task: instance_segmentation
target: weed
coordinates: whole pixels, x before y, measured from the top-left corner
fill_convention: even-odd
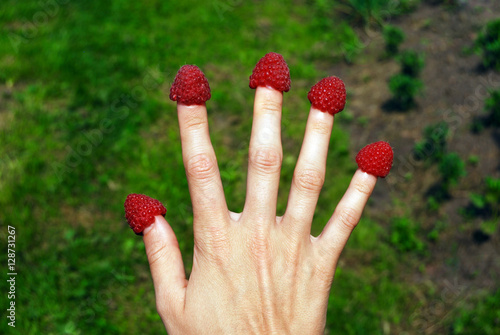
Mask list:
[[[405,217],[396,217],[391,220],[391,227],[390,240],[391,244],[395,246],[399,251],[408,252],[421,252],[425,250],[425,245],[419,237],[418,235],[419,231],[419,226],[409,218]]]
[[[383,35],[385,42],[386,55],[389,57],[396,55],[399,51],[399,47],[401,43],[405,40],[405,35],[403,31],[399,28],[395,26],[391,25],[385,25],[383,29]]]
[[[447,189],[451,186],[456,185],[460,179],[466,175],[465,166],[464,162],[457,153],[451,153],[444,155],[439,164],[439,172],[440,172],[444,187]]]
[[[480,230],[489,236],[491,236],[496,233],[500,225],[498,218],[496,218],[487,220],[481,222],[480,226]]]
[[[500,178],[486,177],[484,181],[484,184],[482,193],[472,193],[469,195],[470,203],[469,207],[465,210],[465,214],[469,217],[479,216],[486,220],[498,220],[500,217]]]
[[[477,117],[474,117],[470,124],[469,128],[472,133],[476,134],[480,134],[485,128],[485,123],[486,123],[484,119],[476,116]]]
[[[418,77],[425,65],[425,57],[421,54],[413,50],[405,50],[398,56],[398,60],[401,66],[401,73],[413,77]]]
[[[384,19],[390,18],[412,10],[417,6],[420,0],[401,0],[397,1],[379,0],[338,0],[336,6],[336,10],[347,15],[355,23],[366,25],[375,24],[382,25]]]
[[[475,42],[474,48],[478,54],[482,55],[482,63],[485,68],[493,68],[500,71],[500,19],[496,19],[487,23],[483,30],[479,34]]]
[[[474,155],[469,155],[469,157],[467,159],[467,163],[471,165],[476,166],[478,165],[480,160],[479,157],[480,156]]]
[[[447,225],[446,221],[438,220],[434,225],[433,229],[429,232],[427,236],[429,240],[434,241],[438,241],[440,233],[446,229]]]
[[[416,159],[421,160],[428,160],[431,162],[436,162],[440,161],[445,154],[447,150],[447,138],[449,131],[449,125],[445,122],[440,122],[433,125],[428,125],[424,130],[424,137],[422,141],[416,143],[413,150]]]
[[[390,90],[393,95],[392,101],[398,109],[405,110],[409,109],[415,105],[415,96],[422,91],[423,87],[422,81],[416,78],[403,74],[398,74],[390,78],[389,85]]]
[[[441,205],[442,200],[444,197],[442,194],[434,192],[436,194],[434,195],[430,195],[427,199],[427,208],[431,211],[437,212],[439,209]]]
[[[488,114],[488,118],[487,123],[496,126],[500,126],[500,90],[494,90],[490,92],[490,97],[486,99],[485,104],[485,109]]]
[[[448,7],[453,8],[458,6],[462,6],[466,4],[467,2],[467,0],[426,0],[426,2],[436,5],[440,4]]]
[[[451,187],[457,184],[462,177],[466,175],[465,164],[458,154],[454,153],[448,153],[441,157],[438,166],[441,177],[440,181],[430,188],[428,192],[429,197],[428,202],[429,209],[437,211],[441,203],[450,198],[450,191]]]

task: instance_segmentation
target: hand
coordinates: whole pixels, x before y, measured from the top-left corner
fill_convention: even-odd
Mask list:
[[[313,216],[325,175],[327,151],[335,116],[312,107],[309,113],[304,140],[294,174],[286,211],[282,217],[275,217],[282,156],[282,148],[280,134],[283,93],[268,87],[257,87],[255,98],[253,124],[250,145],[246,201],[242,213],[230,212],[227,207],[215,154],[210,141],[205,103],[188,106],[181,103],[177,105],[183,156],[193,207],[194,220],[193,224],[195,244],[192,272],[187,281],[177,240],[172,229],[162,216],[156,216],[154,224],[144,230],[144,241],[155,288],[157,308],[169,334],[324,334],[328,299],[338,259],[351,233],[359,221],[364,207],[376,183],[377,178],[360,170],[355,173],[349,187],[321,234],[317,238],[310,235]]]

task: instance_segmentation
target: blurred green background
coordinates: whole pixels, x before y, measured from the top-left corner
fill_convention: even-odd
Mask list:
[[[248,78],[256,62],[267,52],[274,51],[282,54],[288,62],[292,78],[292,91],[286,94],[283,115],[284,156],[278,214],[284,213],[288,189],[302,140],[309,103],[306,98],[309,88],[322,77],[336,74],[325,71],[333,64],[354,61],[362,50],[356,28],[368,25],[382,25],[387,16],[397,16],[411,11],[419,1],[368,1],[286,0],[264,1],[221,0],[199,1],[57,0],[29,1],[3,0],[0,6],[0,220],[2,241],[6,240],[8,224],[16,228],[16,329],[9,328],[5,316],[0,323],[0,334],[158,334],[165,331],[155,308],[153,288],[142,240],[133,234],[124,220],[123,203],[128,193],[142,193],[160,199],[168,209],[167,216],[177,234],[188,273],[191,265],[193,243],[191,205],[182,161],[175,105],[168,98],[169,87],[179,67],[185,64],[196,64],[204,71],[212,88],[212,98],[208,103],[212,142],[216,151],[230,210],[241,211],[244,202],[248,140],[250,135],[253,91],[248,88]],[[348,245],[349,260],[362,259],[360,263],[340,262],[328,311],[327,334],[361,334],[416,333],[420,315],[414,313],[418,294],[439,295],[404,280],[404,264],[417,264],[423,248],[414,240],[412,224],[404,221],[396,223],[411,247],[402,249],[394,246],[385,228],[375,219],[364,217]],[[347,131],[342,126],[349,121],[349,107],[336,121],[329,157],[327,178],[316,213],[313,234],[319,233],[345,190],[356,168]],[[470,309],[458,305],[443,323],[450,333],[458,333],[456,321],[471,334],[480,327],[470,317]],[[490,314],[499,305],[497,297],[479,304],[486,323],[499,316]],[[6,280],[0,283],[3,316],[8,305]],[[7,264],[5,251],[0,256],[1,264]]]

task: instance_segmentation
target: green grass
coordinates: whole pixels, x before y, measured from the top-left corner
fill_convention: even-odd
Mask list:
[[[16,329],[23,334],[162,334],[163,325],[155,309],[153,288],[141,238],[133,236],[123,217],[123,201],[128,193],[145,193],[162,201],[168,208],[168,218],[178,236],[188,273],[192,262],[192,212],[182,159],[175,106],[167,97],[170,83],[181,64],[195,64],[201,67],[210,81],[213,98],[208,104],[211,125],[221,125],[211,133],[230,209],[240,212],[244,202],[248,142],[251,130],[253,93],[248,87],[248,77],[259,58],[269,51],[279,52],[288,60],[292,78],[292,91],[286,94],[283,115],[284,158],[278,212],[283,214],[293,171],[304,132],[309,104],[306,97],[309,87],[322,77],[336,74],[321,72],[317,66],[355,57],[357,36],[335,7],[328,4],[282,0],[262,2],[227,1],[111,1],[83,0],[61,1],[55,8],[43,7],[40,2],[5,0],[0,5],[0,179],[1,237],[5,237],[7,224],[16,227],[17,315]],[[404,326],[405,306],[413,297],[412,288],[402,282],[395,269],[408,259],[410,265],[418,258],[412,254],[401,256],[391,244],[387,231],[374,221],[364,220],[352,235],[345,257],[359,263],[340,266],[332,292],[327,328],[332,333],[382,333],[383,323]],[[355,169],[347,135],[341,126],[350,120],[337,117],[328,158],[327,177],[315,216],[313,235],[320,232],[346,188]],[[371,9],[358,11],[363,16],[383,17]],[[5,321],[0,323],[0,334],[12,331]],[[6,293],[6,282],[1,280],[0,289]],[[0,261],[6,265],[6,253],[1,253]]]
[[[451,330],[450,334],[456,335],[461,334],[474,334],[478,333],[485,334],[496,334],[498,331],[498,325],[500,317],[500,289],[493,293],[484,293],[479,297],[468,303],[462,303],[460,307],[454,315],[451,324]]]
[[[175,107],[167,98],[169,85],[179,66],[188,63],[196,64],[204,70],[212,86],[213,98],[208,104],[211,121],[232,118],[235,125],[211,133],[219,161],[230,209],[241,210],[244,199],[247,146],[250,133],[253,92],[248,87],[248,76],[257,60],[270,50],[282,53],[288,61],[295,85],[285,98],[283,133],[286,151],[279,211],[284,211],[288,189],[303,134],[308,110],[307,89],[324,75],[317,70],[312,61],[316,59],[340,59],[342,54],[335,46],[344,42],[336,37],[349,34],[350,26],[336,27],[333,22],[322,24],[330,32],[311,39],[319,29],[308,5],[291,6],[287,0],[258,5],[242,2],[233,7],[218,7],[222,2],[209,2],[204,5],[194,1],[178,3],[159,1],[134,2],[71,1],[57,7],[57,13],[27,36],[23,22],[33,20],[43,8],[36,1],[26,2],[7,1],[1,5],[3,33],[0,48],[0,77],[8,124],[0,134],[2,223],[17,227],[17,328],[28,334],[114,334],[161,333],[162,324],[155,310],[154,295],[142,240],[131,233],[123,219],[123,202],[128,192],[144,193],[159,199],[169,207],[168,217],[178,236],[189,272],[192,260],[192,212],[182,159]],[[318,210],[316,232],[320,231],[346,186],[353,169],[348,150],[347,135],[337,126],[329,152],[330,168],[322,202],[329,204]],[[2,321],[0,328],[5,333],[7,325]],[[226,137],[230,138],[230,146],[224,145]]]

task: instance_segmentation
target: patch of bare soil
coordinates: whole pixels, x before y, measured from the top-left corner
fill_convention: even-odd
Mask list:
[[[389,111],[383,107],[392,96],[388,88],[389,78],[400,71],[396,60],[383,58],[384,42],[380,33],[365,34],[364,46],[361,57],[352,65],[339,64],[327,71],[343,78],[350,93],[348,109],[355,119],[350,126],[352,152],[356,152],[366,144],[380,140],[389,141],[395,150],[395,161],[390,175],[384,180],[379,181],[368,210],[370,215],[389,227],[389,217],[400,215],[411,215],[428,232],[440,221],[447,223],[438,240],[430,248],[430,256],[423,259],[424,268],[405,269],[407,280],[423,287],[421,294],[425,296],[426,290],[437,289],[439,301],[420,299],[423,307],[413,312],[420,315],[419,333],[443,333],[442,328],[452,309],[469,297],[485,290],[490,292],[499,288],[500,266],[500,231],[482,241],[474,232],[479,228],[480,219],[467,219],[459,212],[470,203],[469,194],[482,192],[485,176],[500,177],[500,130],[488,128],[476,135],[470,129],[473,119],[484,115],[484,101],[488,96],[488,89],[500,89],[500,73],[490,70],[481,69],[479,56],[464,51],[472,46],[479,30],[489,21],[500,16],[500,1],[470,0],[467,4],[457,9],[421,4],[418,9],[408,15],[398,17],[389,22],[404,30],[406,39],[400,50],[411,49],[425,53],[426,65],[421,75],[425,88],[423,95],[417,98],[417,107],[405,112]],[[437,211],[429,211],[427,201],[432,189],[440,180],[437,167],[414,159],[412,153],[415,143],[422,139],[422,132],[427,125],[445,121],[450,129],[448,152],[457,152],[465,162],[470,156],[478,156],[478,164],[466,164],[467,174],[451,192],[451,198],[445,201]],[[406,331],[414,332],[416,328],[412,327]],[[395,209],[395,202],[402,204]]]

